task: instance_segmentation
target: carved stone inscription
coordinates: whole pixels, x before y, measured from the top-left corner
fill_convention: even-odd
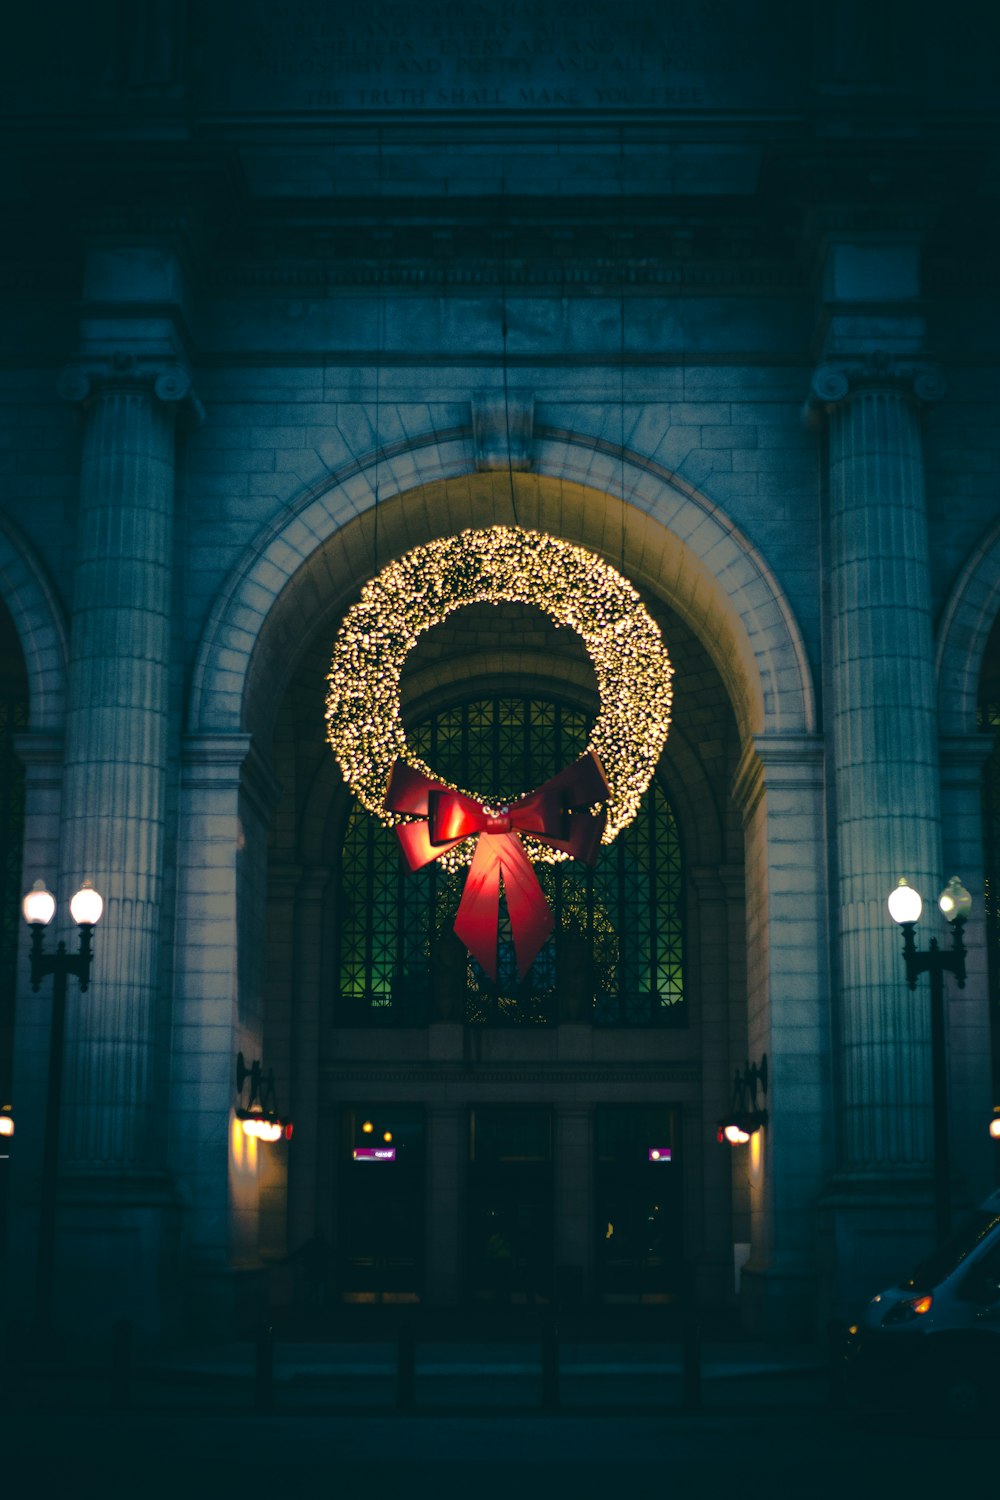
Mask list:
[[[205,50],[204,87],[218,107],[240,110],[283,109],[360,112],[425,111],[546,111],[763,106],[779,95],[786,107],[796,93],[801,36],[795,7],[780,4],[747,7],[734,0],[353,0],[245,0],[231,9],[226,25],[216,10]]]

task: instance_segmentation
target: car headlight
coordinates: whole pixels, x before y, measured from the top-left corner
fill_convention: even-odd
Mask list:
[[[891,1307],[884,1316],[881,1323],[882,1327],[908,1323],[928,1313],[932,1307],[933,1299],[929,1293],[919,1297],[904,1300]]]

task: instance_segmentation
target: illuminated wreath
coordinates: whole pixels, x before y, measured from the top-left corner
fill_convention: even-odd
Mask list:
[[[405,659],[422,634],[456,610],[475,603],[522,603],[542,609],[558,627],[570,627],[581,636],[594,668],[602,705],[587,748],[597,756],[609,791],[602,842],[608,845],[633,818],[658,762],[670,725],[672,667],[659,630],[628,580],[596,555],[576,545],[533,530],[499,525],[481,530],[470,530],[420,546],[387,565],[363,590],[360,599],[346,615],[334,646],[326,706],[327,736],[346,781],[366,809],[391,828],[402,820],[385,806],[387,784],[396,762],[403,762],[441,785],[450,786],[408,748],[400,710],[400,678]],[[531,857],[545,861],[561,858],[559,852],[531,843]],[[488,804],[475,790],[455,788]]]

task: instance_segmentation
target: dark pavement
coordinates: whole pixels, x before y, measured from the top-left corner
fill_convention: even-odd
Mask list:
[[[398,1411],[398,1349],[391,1340],[275,1344],[271,1380],[262,1382],[253,1343],[182,1350],[113,1375],[108,1361],[69,1359],[24,1368],[6,1388],[0,1489],[3,1500],[55,1495],[117,1497],[232,1495],[271,1500],[297,1495],[375,1500],[382,1497],[467,1496],[472,1500],[586,1500],[626,1496],[800,1499],[990,1495],[1000,1492],[1000,1444],[993,1433],[944,1429],[930,1414],[858,1415],[833,1400],[825,1359],[815,1347],[709,1343],[702,1347],[695,1408],[679,1344],[564,1341],[559,1348],[558,1413],[540,1409],[554,1387],[544,1379],[541,1349],[530,1342],[420,1341],[414,1346],[411,1411]]]

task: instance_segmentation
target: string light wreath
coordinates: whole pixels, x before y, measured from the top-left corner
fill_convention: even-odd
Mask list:
[[[610,791],[602,843],[608,844],[631,822],[653,774],[669,730],[673,670],[660,632],[631,583],[610,565],[584,548],[531,529],[498,525],[482,530],[470,530],[419,546],[388,565],[364,587],[359,601],[347,612],[334,646],[326,704],[327,736],[345,780],[366,809],[390,827],[402,820],[384,807],[385,790],[395,761],[402,760],[442,785],[452,786],[408,748],[400,708],[400,682],[404,661],[421,634],[445,620],[453,611],[475,603],[533,605],[548,615],[557,628],[572,628],[582,638],[594,670],[602,704],[588,746],[598,757]],[[558,852],[533,843],[531,857],[545,861],[563,858]],[[474,789],[453,788],[489,805],[497,791],[485,797]],[[459,848],[450,864],[468,863],[469,850]]]

